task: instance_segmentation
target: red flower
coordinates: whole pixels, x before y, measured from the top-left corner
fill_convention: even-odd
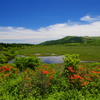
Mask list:
[[[49,72],[47,71],[43,71],[43,74],[49,74]]]
[[[6,71],[9,71],[11,69],[9,68],[5,68]]]

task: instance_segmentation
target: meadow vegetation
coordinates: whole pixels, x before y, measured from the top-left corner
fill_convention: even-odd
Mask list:
[[[40,63],[42,62],[38,59],[33,57],[27,57],[27,59],[24,57],[16,58],[15,62],[11,64],[3,64],[0,68],[0,100],[100,100],[100,63],[80,63],[79,55],[77,54],[66,54],[64,60],[64,64],[48,64]],[[31,66],[31,67],[28,66],[32,65]],[[23,60],[24,58],[24,62]]]

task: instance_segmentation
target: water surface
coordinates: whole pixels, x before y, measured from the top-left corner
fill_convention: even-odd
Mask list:
[[[45,63],[52,64],[50,63],[55,64],[60,63],[64,63],[63,56],[40,56],[37,58],[41,58],[39,59],[44,63]]]
[[[39,59],[40,57],[40,59],[43,63],[54,64],[60,63],[64,63],[64,59],[63,61],[64,56],[63,55],[61,56],[56,56],[52,55],[54,56],[38,56]],[[92,63],[95,61],[82,61],[80,62]],[[26,57],[28,56],[18,55],[18,57]],[[7,63],[13,63],[15,59],[12,60]]]

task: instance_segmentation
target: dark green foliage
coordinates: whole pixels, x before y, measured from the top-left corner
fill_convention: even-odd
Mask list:
[[[28,43],[24,44],[26,43],[23,44],[19,43],[21,44],[15,43],[10,43],[12,44],[8,43],[0,43],[0,48],[2,46],[6,48],[9,47],[17,47],[28,46],[32,46],[34,44],[26,44]]]
[[[35,57],[19,57],[21,58],[16,58],[14,62],[18,68],[22,71],[26,69],[26,68],[30,68],[34,70],[35,70],[35,67],[39,66],[41,63],[40,59]]]
[[[4,46],[0,44],[0,51],[4,50]]]
[[[67,36],[67,37],[61,39],[50,41],[48,41],[41,44],[48,45],[59,44],[72,43],[83,43],[84,42],[82,37],[71,36]]]

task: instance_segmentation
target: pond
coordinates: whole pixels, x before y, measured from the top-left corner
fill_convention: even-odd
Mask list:
[[[64,63],[63,56],[40,56],[37,58],[41,58],[39,59],[44,63],[46,63],[51,64],[51,63],[55,64],[60,63]]]
[[[38,56],[39,59],[40,57],[40,59],[43,63],[54,64],[60,63],[64,63],[63,58],[63,56]],[[8,62],[9,63],[13,63],[14,61],[14,59]],[[22,56],[24,57],[25,57],[27,56]],[[17,56],[20,57],[21,57],[21,56]]]

